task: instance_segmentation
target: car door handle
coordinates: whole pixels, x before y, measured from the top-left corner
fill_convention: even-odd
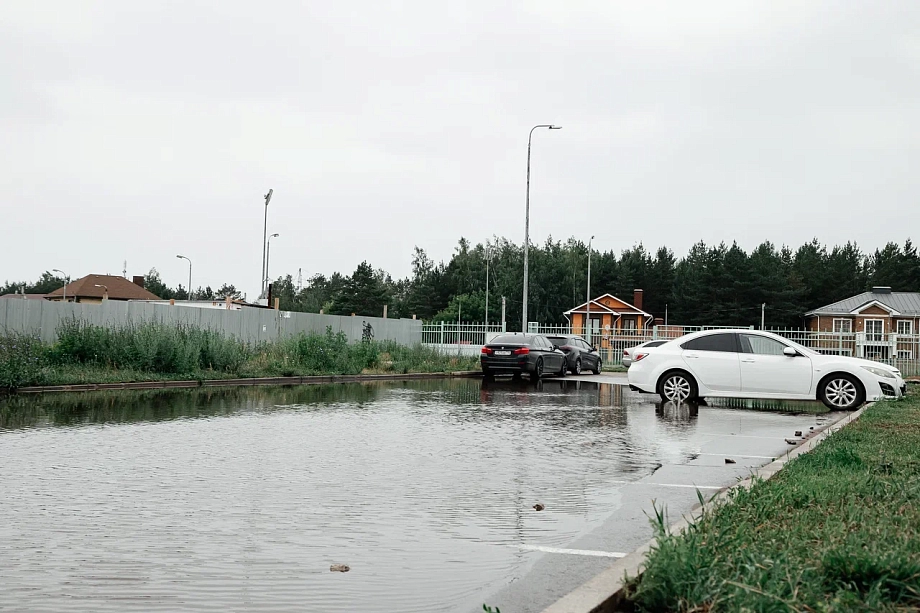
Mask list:
[[[757,361],[753,359],[742,359],[741,362],[746,363],[754,363]]]
[[[686,358],[693,358],[691,359],[699,358],[698,354],[688,353],[683,355]]]

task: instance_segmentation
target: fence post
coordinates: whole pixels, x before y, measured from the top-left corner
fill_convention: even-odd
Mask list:
[[[440,345],[444,345],[444,322],[443,319],[440,323],[440,338],[439,343]]]

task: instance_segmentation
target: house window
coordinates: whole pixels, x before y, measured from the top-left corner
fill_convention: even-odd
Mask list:
[[[898,320],[897,323],[897,335],[913,335],[913,321],[909,320]]]
[[[848,319],[838,318],[833,318],[833,333],[851,333],[852,329],[852,320]]]
[[[884,321],[880,319],[866,319],[864,327],[866,340],[872,342],[880,342],[883,340],[884,330]]]
[[[877,360],[887,360],[889,356],[888,347],[880,346],[865,346],[864,356],[866,359]]]
[[[635,334],[636,330],[636,320],[631,318],[623,319],[623,330],[624,334],[631,335]]]
[[[897,358],[900,360],[911,360],[913,359],[911,350],[897,350]]]

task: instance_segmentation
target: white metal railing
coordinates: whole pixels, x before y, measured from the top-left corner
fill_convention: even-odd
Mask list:
[[[900,335],[892,333],[836,332],[795,329],[768,329],[768,331],[782,336],[820,353],[864,358],[887,363],[896,367],[906,376],[920,376],[920,334]],[[682,326],[678,325],[658,326],[648,329],[593,330],[589,337],[581,334],[582,330],[578,326],[574,330],[568,325],[552,325],[530,324],[530,332],[549,336],[577,334],[596,347],[606,365],[617,365],[621,363],[624,350],[651,340],[672,339],[701,330],[739,328],[743,326]],[[449,350],[472,354],[478,352],[480,347],[502,330],[501,324],[445,323],[425,324],[422,331],[422,342]]]
[[[470,345],[481,346],[487,343],[494,334],[502,332],[502,325],[500,324],[441,322],[430,324],[424,324],[422,328],[422,343],[433,345]]]

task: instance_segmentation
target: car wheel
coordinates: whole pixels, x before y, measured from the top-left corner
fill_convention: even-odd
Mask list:
[[[600,358],[598,358],[595,366],[593,370],[594,375],[598,375],[601,373],[602,367],[602,362]]]
[[[582,374],[582,363],[580,358],[577,358],[575,362],[574,367],[572,370],[572,374],[578,375]]]
[[[567,366],[567,362],[564,358],[561,363],[561,367],[559,373],[558,371],[557,376],[561,378],[566,377],[568,370]]]
[[[698,393],[697,385],[693,377],[683,371],[672,371],[662,376],[658,384],[658,392],[663,401],[680,403],[696,397]]]
[[[542,358],[538,358],[535,365],[534,369],[531,375],[532,379],[536,381],[542,378],[543,374],[543,362]]]
[[[841,373],[832,375],[823,381],[820,387],[820,398],[827,407],[833,410],[853,410],[865,401],[865,393],[857,379],[850,375]]]

